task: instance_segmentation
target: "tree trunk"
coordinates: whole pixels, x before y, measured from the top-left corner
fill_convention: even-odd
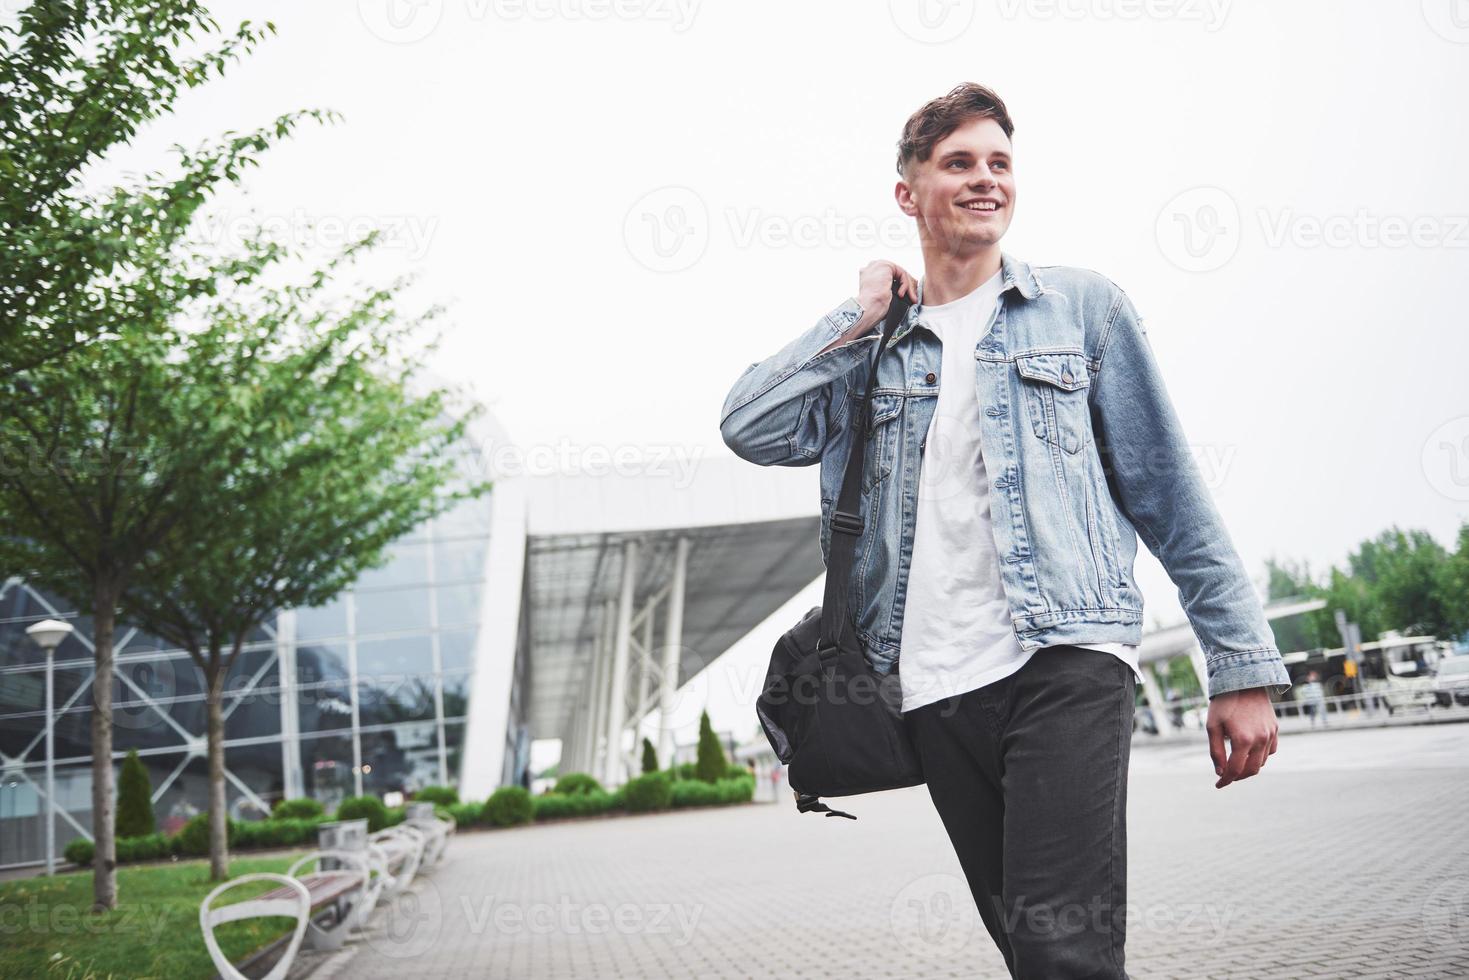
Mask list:
[[[219,649],[210,649],[207,707],[207,739],[209,794],[209,840],[211,880],[222,881],[228,878],[228,849],[224,753],[224,723],[222,709],[222,696],[226,671],[221,667]]]
[[[94,853],[93,912],[116,908],[116,866],[112,750],[113,742],[112,713],[113,649],[117,597],[111,583],[100,575],[94,585],[94,609],[95,676],[93,683],[93,708],[91,724],[93,833],[95,846]]]

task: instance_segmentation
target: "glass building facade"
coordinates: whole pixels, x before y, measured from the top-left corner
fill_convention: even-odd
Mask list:
[[[521,656],[523,649],[489,653],[480,633],[494,495],[463,503],[394,544],[388,564],[363,575],[353,588],[325,607],[283,611],[253,637],[230,670],[224,705],[228,807],[233,819],[258,819],[280,798],[313,797],[330,809],[346,796],[385,793],[458,782],[475,668],[489,656]],[[26,627],[45,618],[62,618],[76,629],[57,649],[54,672],[57,847],[90,832],[91,617],[14,577],[0,590],[0,868],[44,861],[45,657],[26,635]],[[149,770],[159,830],[171,831],[208,806],[203,676],[186,654],[120,621],[115,636],[114,765],[135,748]],[[529,740],[521,713],[527,672],[518,661],[513,669],[509,705],[502,783],[524,783]]]

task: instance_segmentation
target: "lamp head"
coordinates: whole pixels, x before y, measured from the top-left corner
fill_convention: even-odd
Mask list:
[[[47,619],[27,627],[26,632],[29,637],[49,655],[66,637],[75,631],[71,624],[53,619]]]

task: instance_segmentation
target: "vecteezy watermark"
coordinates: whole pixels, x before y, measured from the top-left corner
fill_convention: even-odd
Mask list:
[[[1201,24],[1206,32],[1215,32],[1224,25],[1233,0],[987,0],[982,5],[974,0],[889,0],[889,13],[894,24],[906,37],[924,44],[939,44],[954,40],[970,29],[978,10],[989,12],[1006,21],[1028,20],[1041,21],[1167,21]]]
[[[563,895],[555,903],[508,901],[489,895],[474,898],[464,894],[459,901],[470,934],[478,936],[491,932],[508,935],[526,934],[603,935],[612,932],[622,935],[668,935],[673,946],[688,945],[705,907],[699,903],[627,903],[577,902]]]
[[[375,917],[367,934],[368,945],[378,954],[395,959],[418,959],[435,946],[444,928],[444,908],[440,893],[432,879],[417,877],[409,890],[400,891],[388,902],[380,917]]]
[[[786,215],[769,213],[758,207],[747,209],[728,209],[725,216],[731,242],[741,249],[757,245],[764,248],[795,248],[818,249],[841,247],[900,249],[913,247],[921,243],[915,220],[902,214],[878,216],[866,215],[844,215],[831,208],[819,215]]]
[[[890,926],[895,937],[904,949],[914,956],[937,959],[948,959],[959,955],[975,934],[978,914],[966,882],[962,877],[945,873],[934,873],[912,880],[898,892],[890,906]]]
[[[946,43],[960,36],[968,29],[975,16],[976,0],[889,0],[889,12],[895,26],[906,36],[921,43],[932,44]]]
[[[373,230],[379,231],[376,243],[377,248],[403,252],[408,259],[416,261],[425,257],[437,231],[439,219],[433,216],[413,215],[321,215],[314,218],[299,206],[287,214],[234,214],[226,210],[212,212],[200,218],[205,240],[217,245],[239,245],[252,239],[257,231],[267,234],[274,241],[288,241],[300,248],[320,247],[338,249],[360,240]]]
[[[485,475],[502,477],[550,475],[621,476],[649,476],[672,479],[673,489],[685,489],[690,486],[704,454],[703,446],[655,444],[583,444],[563,439],[557,442],[523,445],[487,442],[479,451],[479,465],[488,471]]]
[[[1421,0],[1422,16],[1432,31],[1447,41],[1459,44],[1469,44],[1469,0]]]
[[[1421,464],[1424,475],[1435,491],[1449,499],[1462,502],[1469,501],[1469,416],[1459,416],[1440,425],[1424,441],[1421,454]]]
[[[1460,875],[1436,880],[1429,886],[1428,893],[1420,907],[1420,921],[1426,948],[1451,949],[1463,949],[1469,942],[1469,876]]]
[[[426,39],[446,23],[446,12],[450,18],[463,18],[474,24],[493,18],[496,22],[534,21],[648,22],[668,24],[675,33],[682,33],[693,25],[700,0],[463,0],[449,5],[443,0],[357,0],[360,23],[375,37],[392,44],[412,44]]]
[[[94,915],[86,906],[44,900],[34,893],[0,903],[0,937],[29,936],[47,936],[59,938],[78,935],[115,937],[119,942],[156,942],[169,926],[170,910],[166,908],[148,908],[144,906],[124,906],[103,916]]]
[[[1400,248],[1409,247],[1427,249],[1450,248],[1469,248],[1469,215],[1379,215],[1360,207],[1351,214],[1320,215],[1300,214],[1289,207],[1275,210],[1261,209],[1257,212],[1265,244],[1273,249],[1290,245],[1297,248]]]
[[[697,192],[685,186],[659,188],[641,196],[626,212],[623,228],[625,246],[636,262],[653,272],[678,272],[690,268],[702,258],[716,233],[739,250],[757,246],[766,249],[796,248],[809,250],[843,248],[896,250],[921,246],[922,242],[917,224],[904,214],[846,214],[829,207],[823,212],[790,215],[768,211],[760,207],[733,207],[725,209],[721,221],[712,220],[709,207]]]
[[[1187,190],[1175,196],[1160,211],[1155,224],[1155,235],[1160,250],[1167,259],[1183,270],[1193,272],[1211,271],[1220,268],[1233,257],[1239,246],[1241,234],[1239,209],[1233,197],[1219,187],[1203,186]]]
[[[1469,249],[1469,214],[1411,215],[1380,214],[1361,206],[1350,212],[1323,214],[1302,213],[1291,207],[1259,207],[1253,211],[1253,223],[1243,219],[1235,197],[1219,187],[1205,186],[1188,189],[1175,196],[1160,210],[1154,232],[1162,255],[1179,268],[1191,272],[1213,271],[1227,264],[1236,254],[1251,223],[1257,227],[1260,241],[1268,248],[1398,249]]]
[[[624,242],[630,254],[644,267],[656,272],[677,272],[690,268],[701,258],[710,243],[711,227],[707,208],[702,198],[690,188],[679,186],[665,186],[649,192],[634,202],[625,215],[623,225]]]
[[[1001,16],[1009,21],[1022,18],[1037,20],[1156,21],[1173,21],[1201,24],[1209,34],[1220,29],[1227,18],[1233,0],[993,0]]]

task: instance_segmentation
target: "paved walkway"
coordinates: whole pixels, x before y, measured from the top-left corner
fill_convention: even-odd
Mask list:
[[[313,962],[313,978],[728,978],[1005,978],[1002,960],[980,923],[945,835],[923,787],[847,800],[858,821],[798,814],[792,806],[767,804],[460,835],[448,859],[395,914],[378,919],[370,939],[343,953]],[[1135,978],[1448,977],[1469,973],[1469,724],[1290,735],[1261,775],[1218,791],[1204,744],[1137,745],[1130,786],[1128,971]]]

